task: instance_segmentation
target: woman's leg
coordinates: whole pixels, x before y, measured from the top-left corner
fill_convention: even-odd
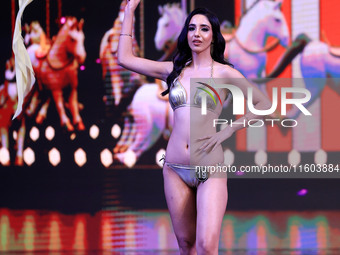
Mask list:
[[[170,168],[164,163],[163,169],[164,187],[166,199],[175,234],[179,245],[181,255],[188,254],[196,254],[195,239],[196,241],[196,192],[185,184],[182,179]]]
[[[205,182],[199,184],[197,191],[197,232],[196,247],[198,255],[203,254],[213,254],[218,255],[218,247],[221,228],[223,217],[225,213],[228,198],[227,183],[227,178],[221,177],[219,178],[215,177],[211,177]]]

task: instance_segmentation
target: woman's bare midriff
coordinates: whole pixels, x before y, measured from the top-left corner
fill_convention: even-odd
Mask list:
[[[213,151],[205,152],[198,149],[207,139],[200,141],[195,140],[216,133],[216,129],[213,125],[213,120],[218,118],[217,114],[208,110],[206,115],[201,115],[201,109],[193,107],[180,107],[174,111],[174,125],[168,144],[166,151],[166,161],[168,162],[189,165],[214,165],[224,161],[222,146],[220,145]]]

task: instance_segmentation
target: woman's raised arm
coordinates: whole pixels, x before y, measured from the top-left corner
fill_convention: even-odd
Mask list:
[[[125,8],[124,17],[123,23],[118,46],[118,64],[129,70],[137,72],[144,75],[154,77],[165,81],[167,77],[173,69],[173,63],[169,61],[165,62],[160,62],[134,56],[132,48],[132,36],[133,22],[134,12],[138,5],[141,0],[128,0]]]

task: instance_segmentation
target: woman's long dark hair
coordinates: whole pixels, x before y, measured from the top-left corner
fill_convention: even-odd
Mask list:
[[[179,76],[182,70],[187,62],[192,59],[192,53],[188,43],[187,37],[188,31],[189,23],[194,15],[199,14],[206,16],[210,23],[212,27],[213,37],[212,42],[213,40],[212,48],[213,46],[211,57],[212,55],[213,60],[222,64],[226,64],[232,66],[234,66],[224,59],[225,41],[221,33],[220,28],[220,24],[217,16],[207,9],[205,8],[197,8],[191,12],[186,19],[185,24],[178,38],[177,47],[177,52],[173,58],[173,62],[174,66],[172,71],[167,78],[167,82],[168,88],[160,94],[164,96],[169,93],[170,87],[175,78]]]

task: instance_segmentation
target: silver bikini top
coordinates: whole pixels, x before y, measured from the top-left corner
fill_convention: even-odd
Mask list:
[[[216,95],[217,93],[209,84],[203,83],[199,83],[203,86],[198,87],[196,92],[193,98],[193,103],[189,104],[187,102],[187,93],[185,89],[179,80],[180,74],[173,82],[170,88],[169,97],[169,101],[171,106],[174,111],[178,108],[183,107],[194,107],[201,108],[202,95],[206,96],[207,108],[209,110],[216,113],[218,116],[221,113],[216,111],[217,104],[220,102],[222,105],[221,99]],[[213,64],[212,62],[211,75],[210,77],[212,81],[213,69]],[[206,93],[209,93],[208,97]]]

